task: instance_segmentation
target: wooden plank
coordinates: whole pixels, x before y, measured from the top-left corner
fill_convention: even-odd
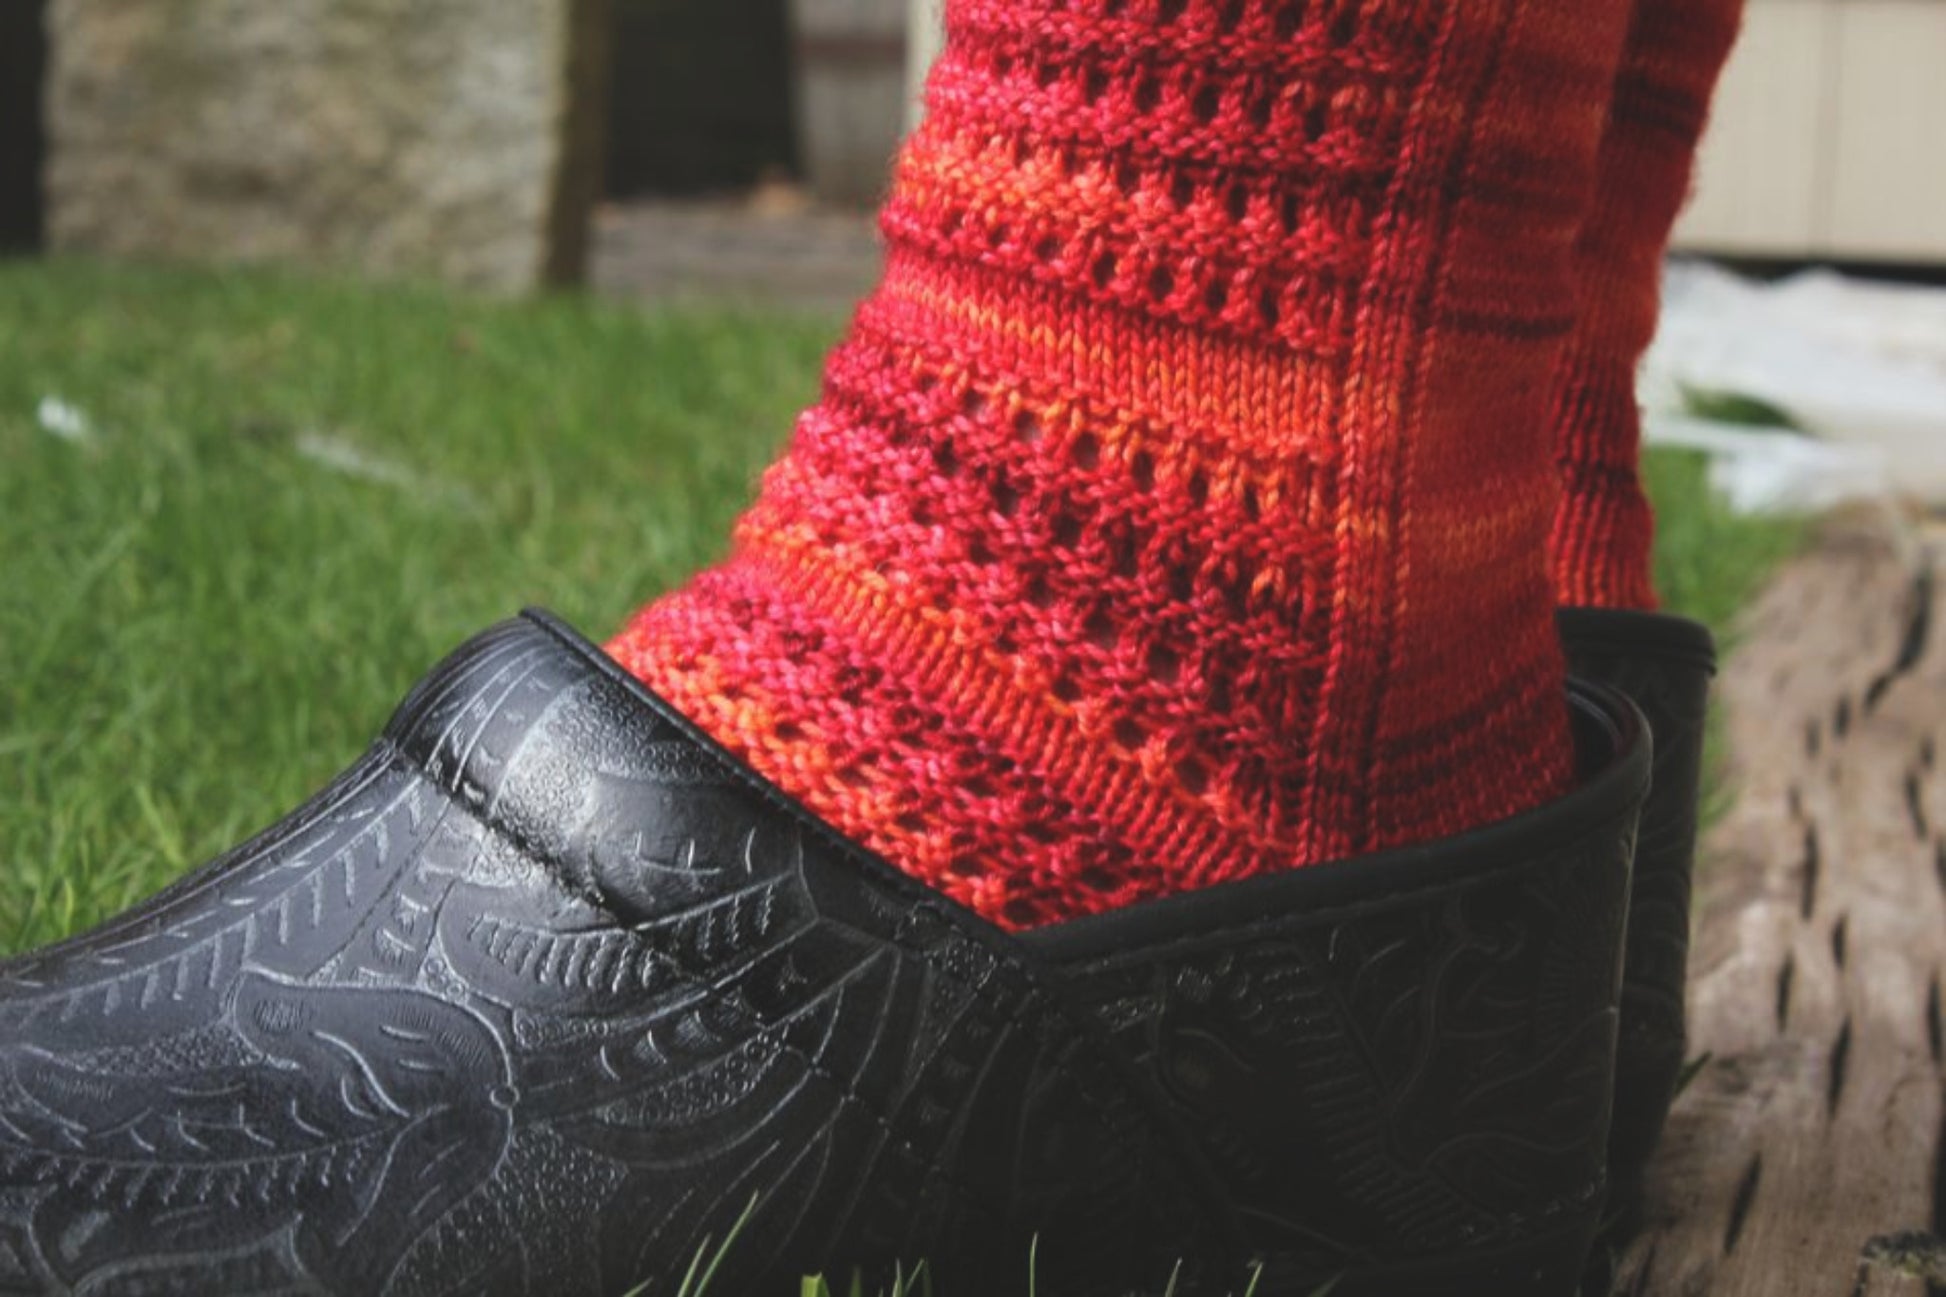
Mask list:
[[[1926,1297],[1926,1270],[1945,1259],[1936,1242],[1946,1067],[1942,1067],[1941,976],[1946,967],[1946,807],[1941,768],[1946,739],[1946,615],[1934,615],[1937,555],[1918,556],[1887,527],[1853,523],[1834,530],[1815,552],[1790,566],[1759,603],[1720,683],[1738,801],[1705,841],[1691,979],[1692,1048],[1710,1059],[1678,1101],[1651,1174],[1641,1233],[1619,1261],[1614,1292],[1645,1297]]]

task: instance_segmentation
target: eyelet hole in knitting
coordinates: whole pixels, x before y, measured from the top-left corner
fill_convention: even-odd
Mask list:
[[[1225,0],[1218,9],[1217,30],[1220,35],[1231,35],[1240,24],[1244,9],[1244,0]]]
[[[1295,192],[1287,190],[1279,195],[1277,206],[1277,216],[1281,230],[1287,234],[1295,232],[1301,219],[1301,207],[1299,197]]]
[[[1036,609],[1044,610],[1052,606],[1053,596],[1044,576],[1037,574],[1028,579],[1022,593],[1024,601]]]
[[[1201,472],[1197,472],[1192,475],[1187,484],[1187,493],[1192,503],[1200,507],[1207,503],[1209,492],[1209,483],[1206,475]]]
[[[1266,328],[1275,329],[1280,322],[1281,310],[1278,290],[1268,288],[1259,293],[1258,309],[1261,320]]]
[[[1104,610],[1096,609],[1087,616],[1083,624],[1083,635],[1089,644],[1099,649],[1112,649],[1118,637],[1118,629],[1112,618]]]
[[[1071,446],[1070,455],[1074,465],[1085,470],[1092,470],[1098,466],[1100,457],[1100,445],[1098,439],[1091,434],[1084,433],[1075,439]]]
[[[1153,112],[1159,102],[1161,90],[1158,80],[1154,76],[1146,75],[1138,81],[1135,89],[1133,101],[1137,110],[1143,113]]]
[[[950,444],[943,443],[936,446],[931,454],[935,467],[940,475],[951,478],[959,472],[960,464],[957,454]]]
[[[1063,675],[1056,678],[1049,689],[1053,697],[1064,704],[1072,705],[1082,697],[1082,692],[1079,686],[1070,676]]]
[[[1229,288],[1227,282],[1220,277],[1211,279],[1205,288],[1203,295],[1204,306],[1210,313],[1219,315],[1226,309],[1229,299]]]
[[[1280,39],[1288,39],[1295,35],[1304,18],[1304,5],[1297,3],[1286,3],[1279,8],[1274,23],[1274,33]]]
[[[1271,122],[1275,107],[1276,99],[1274,92],[1267,91],[1251,97],[1248,110],[1250,119],[1254,127],[1260,130],[1268,128]]]
[[[969,855],[959,855],[952,858],[947,865],[947,872],[956,878],[971,879],[980,877],[986,872],[981,860]]]
[[[1314,142],[1321,140],[1329,131],[1331,106],[1328,99],[1320,95],[1307,109],[1305,120],[1305,130],[1306,138]]]
[[[1233,702],[1232,688],[1228,675],[1220,671],[1211,671],[1209,678],[1205,701],[1205,706],[1212,714],[1227,714],[1232,710]]]
[[[1147,286],[1151,300],[1159,303],[1167,301],[1174,292],[1175,282],[1172,272],[1165,266],[1157,266],[1150,273]]]
[[[1017,928],[1033,927],[1041,917],[1038,905],[1032,900],[1025,898],[1016,898],[1006,902],[1002,909],[1003,915],[1008,923]]]
[[[1147,732],[1141,724],[1132,718],[1124,717],[1116,721],[1112,729],[1112,740],[1120,747],[1130,752],[1139,751],[1147,741]]]
[[[996,483],[992,489],[993,500],[996,513],[1003,518],[1013,518],[1018,510],[1020,497],[1018,491],[1005,483]]]
[[[1117,890],[1122,886],[1124,880],[1122,875],[1108,869],[1094,866],[1089,866],[1075,872],[1072,876],[1073,882],[1079,887],[1087,891],[1098,894],[1107,894]]]
[[[1035,414],[1028,410],[1023,409],[1016,412],[1012,422],[1015,439],[1022,445],[1032,445],[1041,440],[1044,435],[1044,428]]]
[[[1187,0],[1159,0],[1157,11],[1157,19],[1159,23],[1166,24],[1174,23],[1180,19],[1187,5]]]
[[[1201,797],[1208,789],[1210,778],[1207,766],[1196,757],[1186,757],[1177,761],[1174,768],[1175,779],[1185,792],[1194,797]]]
[[[1081,522],[1071,514],[1059,513],[1052,519],[1050,535],[1051,542],[1057,549],[1072,549],[1078,542],[1082,533]]]
[[[1105,291],[1115,278],[1117,263],[1114,253],[1102,253],[1094,262],[1091,268],[1091,277],[1096,288]]]
[[[963,393],[960,399],[960,409],[963,414],[970,417],[976,417],[984,411],[988,400],[978,388],[968,387]]]
[[[1180,678],[1181,660],[1179,655],[1164,645],[1156,644],[1150,646],[1147,654],[1146,669],[1151,679],[1162,684],[1173,684]]]
[[[1215,86],[1204,86],[1198,90],[1192,101],[1192,111],[1197,120],[1205,125],[1213,122],[1221,108],[1221,93]]]
[[[1145,451],[1134,454],[1130,464],[1131,477],[1138,488],[1145,491],[1153,489],[1155,481],[1155,464],[1152,455]]]

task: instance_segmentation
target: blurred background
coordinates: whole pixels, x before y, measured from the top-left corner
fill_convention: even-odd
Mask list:
[[[820,225],[834,255],[877,195],[937,40],[936,0],[509,0],[492,4],[371,0],[8,0],[0,9],[0,247],[345,265],[513,289],[593,278],[604,289],[748,289],[837,299],[871,277],[868,265],[750,278],[658,263],[656,218],[670,221],[668,259],[693,264],[698,222],[716,222],[726,241],[762,241],[739,221],[768,221],[783,248]],[[1946,7],[1935,0],[1751,0],[1745,33],[1725,85],[1680,247],[1774,267],[1821,261],[1891,268],[1931,280],[1945,264]]]
[[[871,212],[938,39],[936,0],[0,0],[0,790],[0,953],[108,915],[297,800],[364,746],[405,683],[477,626],[538,601],[598,635],[723,551],[732,521],[817,385],[820,359],[880,264]],[[1946,0],[1752,0],[1668,284],[1664,333],[1642,376],[1661,526],[1657,579],[1669,606],[1723,625],[1802,534],[1800,515],[1851,500],[1889,511],[1946,489]]]

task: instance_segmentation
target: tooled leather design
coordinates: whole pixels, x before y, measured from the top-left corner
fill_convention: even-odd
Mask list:
[[[1572,671],[1622,690],[1636,702],[1649,722],[1654,746],[1652,785],[1642,816],[1630,909],[1617,1064],[1616,1103],[1611,1142],[1611,1164],[1618,1181],[1633,1181],[1658,1139],[1686,1053],[1685,981],[1689,941],[1693,865],[1698,833],[1699,796],[1712,666],[1707,655],[1654,652],[1570,631],[1564,638]]]
[[[1593,1216],[1601,1197],[1632,825],[1627,822],[1593,827],[1570,844],[1451,882],[1332,910],[1284,915],[1075,962],[1070,981],[1150,1071],[1185,1124],[1208,1151],[1275,1291],[1306,1292],[1342,1273],[1492,1251]]]
[[[925,1256],[980,1292],[1017,1282],[1036,1231],[1044,1282],[1088,1294],[1164,1277],[1176,1255],[1220,1250],[1191,1196],[1200,1182],[1175,1155],[1115,1051],[992,938],[767,794],[591,659],[532,622],[490,631],[419,687],[371,755],[292,819],[101,931],[0,966],[0,1292],[435,1294],[672,1292],[705,1237],[720,1240],[758,1196],[716,1289],[793,1292],[800,1273]]]

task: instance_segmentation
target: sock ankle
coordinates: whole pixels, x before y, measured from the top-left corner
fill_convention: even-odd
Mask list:
[[[1597,165],[1596,197],[1575,253],[1579,317],[1555,377],[1552,420],[1555,458],[1562,490],[1549,544],[1554,584],[1561,605],[1648,609],[1657,605],[1651,577],[1652,516],[1639,473],[1640,418],[1635,391],[1636,370],[1656,328],[1662,259],[1691,181],[1694,159],[1711,98],[1738,27],[1743,0],[1636,0]]]
[[[824,391],[738,527],[730,559],[639,612],[610,649],[630,670],[819,814],[917,877],[1001,924],[1026,927],[1244,876],[1453,834],[1526,810],[1564,790],[1573,770],[1544,547],[1554,505],[1544,401],[1570,315],[1570,265],[1627,13],[1617,0],[949,0],[947,44],[882,216],[888,271],[829,363]]]

